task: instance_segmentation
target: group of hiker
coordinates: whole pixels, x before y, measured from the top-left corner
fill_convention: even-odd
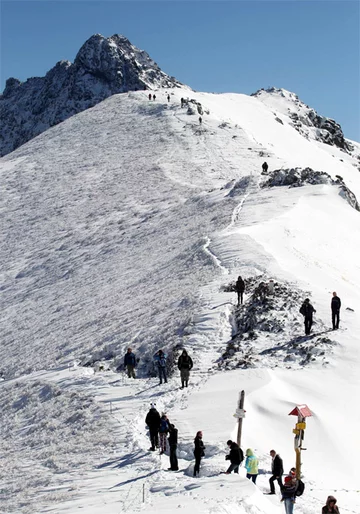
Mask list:
[[[178,368],[180,371],[181,385],[181,389],[188,386],[190,376],[190,372],[193,367],[193,361],[184,348],[178,359]],[[154,356],[154,364],[157,370],[159,379],[159,386],[163,383],[167,383],[167,354],[162,350],[158,350]],[[135,369],[138,361],[131,347],[129,347],[124,357],[124,368],[127,372],[128,378],[136,378]]]
[[[316,311],[311,303],[309,298],[306,298],[302,304],[299,312],[304,316],[305,331],[305,335],[310,335],[311,329],[313,322],[313,315]],[[340,315],[341,301],[336,292],[333,292],[331,301],[332,323],[333,330],[339,329]],[[234,289],[237,294],[237,306],[243,305],[243,297],[245,290],[245,283],[241,276],[239,276],[235,284]],[[274,283],[271,279],[268,284],[261,283],[263,286],[262,290],[268,292],[268,294],[274,294]]]

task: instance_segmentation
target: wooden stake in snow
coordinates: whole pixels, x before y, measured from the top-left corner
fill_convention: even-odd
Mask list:
[[[244,402],[245,396],[245,392],[243,389],[240,394],[238,407],[234,416],[238,418],[238,428],[237,439],[237,443],[241,448],[242,425],[243,420],[245,417]]]

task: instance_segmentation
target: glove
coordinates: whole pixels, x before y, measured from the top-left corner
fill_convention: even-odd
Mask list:
[[[230,460],[230,456],[228,455],[226,455],[225,458],[225,460]]]

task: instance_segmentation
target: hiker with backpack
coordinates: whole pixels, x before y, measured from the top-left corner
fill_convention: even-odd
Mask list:
[[[285,478],[284,485],[282,489],[282,495],[281,502],[284,502],[285,510],[286,514],[293,514],[293,510],[295,502],[296,496],[296,490],[297,486],[293,484],[293,480],[291,476],[286,476]]]
[[[230,460],[230,465],[225,474],[229,474],[233,471],[238,474],[239,470],[239,467],[243,461],[244,458],[242,449],[239,446],[239,445],[231,440],[227,440],[227,445],[230,449],[230,453],[224,457],[226,460]]]
[[[178,438],[178,431],[176,428],[174,424],[169,424],[169,435],[168,440],[170,452],[170,466],[169,470],[176,471],[178,471],[177,446]]]
[[[124,365],[127,369],[128,378],[132,378],[135,379],[136,377],[135,373],[136,359],[135,354],[133,353],[131,348],[128,348],[124,358]]]
[[[149,429],[149,433],[151,445],[148,451],[154,451],[159,445],[158,437],[160,425],[160,415],[156,408],[156,404],[152,403],[149,411],[145,419],[145,422]]]
[[[310,335],[311,328],[313,323],[313,313],[317,312],[311,304],[309,298],[306,298],[303,303],[301,307],[299,312],[304,316],[305,331],[305,335]]]
[[[166,363],[167,355],[161,350],[160,350],[156,353],[155,358],[155,363],[157,367],[160,381],[159,384],[160,386],[162,383],[163,378],[166,384],[167,382]]]
[[[199,473],[200,469],[201,458],[205,456],[205,447],[203,442],[202,439],[203,434],[202,431],[198,431],[194,440],[194,446],[195,444],[194,450],[195,462],[194,471],[194,475],[192,476],[196,477]]]
[[[339,509],[336,504],[337,502],[336,498],[333,496],[328,496],[326,503],[326,504],[322,509],[322,514],[340,514],[340,513]]]
[[[184,387],[184,386],[188,387],[188,383],[190,374],[190,370],[191,370],[193,366],[193,362],[191,358],[185,349],[183,349],[183,351],[178,360],[178,369],[180,370],[181,382],[182,384],[181,389],[185,388]]]
[[[243,296],[245,289],[245,283],[241,276],[239,276],[236,282],[235,287],[235,291],[237,292],[238,300],[238,306],[241,304],[239,303],[243,304]]]
[[[170,424],[166,414],[162,413],[160,420],[159,432],[159,436],[160,454],[163,454],[166,450],[166,441],[167,435],[169,431],[169,426]]]
[[[270,479],[269,480],[270,487],[270,491],[271,492],[267,493],[272,495],[275,494],[275,489],[274,482],[276,479],[281,490],[283,486],[282,480],[282,476],[284,471],[283,466],[283,462],[280,456],[280,455],[277,454],[275,450],[271,450],[270,453],[271,458],[272,456],[272,475]]]

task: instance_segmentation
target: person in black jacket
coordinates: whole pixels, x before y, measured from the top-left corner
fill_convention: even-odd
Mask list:
[[[243,294],[245,289],[245,285],[244,281],[240,275],[237,280],[235,285],[235,289],[237,293],[238,297],[238,306],[243,303]]]
[[[272,475],[270,479],[269,478],[270,489],[270,493],[268,494],[275,494],[275,490],[274,481],[277,480],[277,481],[281,491],[282,487],[283,487],[282,476],[284,472],[283,466],[283,462],[280,456],[280,455],[277,454],[275,450],[271,450],[270,453],[271,458],[272,456],[272,467],[271,465]]]
[[[198,431],[194,440],[195,447],[194,450],[195,461],[194,472],[194,477],[196,477],[198,473],[199,475],[200,468],[201,458],[205,456],[205,451],[204,453],[205,448],[204,444],[202,440],[202,435],[203,437],[202,431]]]
[[[174,424],[170,424],[169,427],[169,435],[168,439],[170,451],[170,466],[169,470],[177,471],[179,469],[178,467],[177,450],[178,434],[178,430],[176,429]]]
[[[304,316],[305,331],[305,335],[309,335],[310,333],[313,322],[313,315],[316,311],[312,305],[311,306],[310,299],[306,298],[303,303],[300,309],[300,313]]]
[[[242,449],[240,448],[238,444],[228,439],[227,444],[227,445],[230,449],[230,453],[225,456],[226,460],[230,460],[230,465],[226,472],[226,474],[231,474],[232,470],[234,473],[238,473],[239,467],[241,464],[244,458]]]
[[[268,167],[268,165],[266,161],[262,164],[262,171],[265,173],[267,173]]]
[[[183,389],[185,384],[187,388],[190,374],[190,370],[191,370],[193,366],[193,362],[191,358],[188,354],[186,350],[184,349],[178,360],[178,368],[180,371],[181,380],[182,384],[181,388]]]
[[[133,353],[131,348],[128,348],[126,355],[125,353],[124,361],[124,365],[127,369],[127,373],[129,378],[136,378],[135,372],[136,360],[135,354]]]
[[[155,448],[159,446],[158,436],[160,425],[160,415],[156,408],[156,404],[151,404],[151,407],[146,417],[145,422],[149,428],[149,432],[151,444],[150,451],[155,451]]]
[[[336,292],[333,292],[333,297],[331,301],[332,320],[333,330],[338,329],[339,327],[339,317],[340,313],[341,301]]]

